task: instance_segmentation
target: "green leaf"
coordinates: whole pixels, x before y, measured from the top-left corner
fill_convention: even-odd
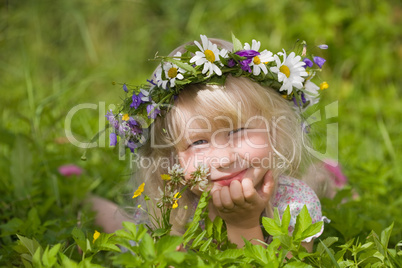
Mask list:
[[[80,247],[83,252],[87,252],[87,245],[86,238],[84,234],[81,230],[76,227],[75,227],[72,232],[73,239],[75,240],[76,244]]]
[[[23,236],[17,234],[17,236],[20,242],[28,251],[31,255],[32,256],[34,255],[38,248],[40,248],[41,251],[42,249],[39,243],[34,239],[29,239]]]
[[[74,268],[78,267],[78,264],[74,261],[70,259],[65,255],[63,253],[59,252],[59,254],[61,261],[62,267]]]
[[[200,50],[197,45],[193,44],[194,45],[187,45],[186,44],[185,49],[190,52],[195,54],[197,51],[201,51]]]
[[[320,242],[321,244],[327,253],[331,260],[334,267],[339,268],[340,268],[338,264],[335,259],[334,255],[332,253],[325,244],[321,241]]]
[[[112,238],[113,238],[114,234],[113,233],[109,234],[105,233],[101,233],[97,240],[95,241],[94,246],[96,248],[100,250],[113,251],[117,252],[121,252],[120,248],[115,245],[115,243]]]
[[[202,246],[201,246],[199,250],[200,252],[204,252],[208,250],[209,248],[210,250],[210,244],[212,243],[213,239],[211,236],[207,241],[204,242]]]
[[[275,224],[279,227],[281,227],[281,219],[279,213],[279,211],[277,207],[275,207],[274,210],[274,218]]]
[[[215,239],[219,242],[222,242],[222,237],[223,223],[224,223],[222,218],[218,216],[214,218],[213,225],[213,235]]]
[[[155,247],[156,247],[156,251],[158,255],[162,255],[166,253],[167,252],[175,251],[178,245],[179,246],[180,245],[182,241],[182,237],[176,236],[164,236],[157,241]]]
[[[205,230],[207,231],[207,235],[208,237],[213,236],[214,228],[214,222],[211,221],[209,217],[206,217],[204,223],[205,221]],[[217,218],[219,217],[215,217],[215,219]]]
[[[286,263],[284,267],[289,268],[301,268],[299,267],[307,268],[314,267],[306,263],[299,261],[292,261],[294,262],[290,262]]]
[[[303,240],[306,238],[310,237],[320,232],[322,228],[323,223],[322,220],[311,225],[304,231],[303,232],[300,239]]]
[[[42,251],[41,248],[38,248],[34,254],[32,259],[32,263],[33,267],[38,267],[40,268],[44,266],[42,266],[41,255],[42,255],[41,252]]]
[[[153,240],[149,234],[147,233],[145,233],[140,242],[139,247],[139,252],[142,257],[146,260],[151,260],[155,259],[156,255],[155,249],[155,245]]]
[[[242,249],[228,249],[224,251],[220,251],[217,256],[216,256],[218,260],[224,260],[229,259],[227,260],[233,259],[231,260],[238,259],[244,254],[244,253]]]
[[[177,65],[180,69],[181,68],[195,76],[197,73],[196,74],[196,69],[190,65],[182,62],[181,61],[174,58],[169,58],[168,61],[172,63]]]
[[[243,46],[241,42],[237,39],[233,33],[232,34],[232,39],[233,47],[233,51],[236,52],[242,50],[243,50]]]
[[[306,205],[304,205],[302,209],[296,219],[296,221],[295,228],[293,233],[293,237],[295,240],[299,240],[302,236],[303,232],[312,224],[312,220],[310,216]]]
[[[253,245],[252,243],[245,239],[243,239],[245,243],[245,245],[244,252],[245,256],[252,258],[259,264],[262,265],[266,265],[268,264],[268,260],[265,248],[260,245]]]
[[[319,242],[322,242],[317,245],[317,249],[316,252],[319,252],[317,253],[322,254],[325,250],[325,249],[322,244],[322,243],[328,248],[333,244],[338,241],[338,237],[329,237],[324,240],[323,240]]]
[[[381,243],[384,248],[385,251],[388,247],[389,240],[393,229],[394,223],[392,223],[392,224],[381,232]]]
[[[48,267],[52,267],[56,264],[57,260],[57,253],[59,252],[61,245],[62,244],[56,244],[56,245],[52,247],[53,248],[49,250],[49,246],[47,246],[43,254],[42,259],[43,264]]]
[[[153,237],[161,237],[168,233],[170,231],[164,228],[160,228],[155,230],[154,230],[152,234]]]
[[[281,227],[282,233],[288,233],[288,230],[291,218],[290,209],[289,205],[288,205],[284,212],[282,216]]]
[[[138,254],[133,254],[130,252],[126,252],[124,253],[118,254],[110,258],[113,260],[113,267],[144,267],[143,265],[143,261],[140,256],[136,255]]]
[[[197,247],[201,242],[202,240],[205,236],[207,232],[206,230],[205,230],[201,232],[194,240],[191,246],[192,249],[197,248]]]
[[[172,252],[167,252],[164,256],[166,260],[179,264],[183,262],[185,260],[186,254],[187,253],[176,251],[170,251]]]
[[[287,234],[285,235],[283,234],[276,237],[276,239],[278,239],[281,243],[281,244],[285,249],[289,250],[291,247],[293,242],[293,238]]]
[[[263,216],[262,221],[263,226],[268,233],[273,236],[277,236],[282,235],[284,234],[279,224],[279,227],[275,221],[276,220],[274,220],[270,218],[264,217]],[[286,236],[288,231],[286,229]]]

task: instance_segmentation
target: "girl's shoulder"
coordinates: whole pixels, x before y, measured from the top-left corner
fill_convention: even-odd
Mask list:
[[[272,205],[277,208],[280,215],[282,216],[288,205],[289,206],[291,215],[291,220],[289,228],[290,233],[292,233],[294,228],[297,216],[305,204],[309,212],[313,223],[320,221],[326,220],[326,218],[322,216],[320,200],[315,193],[307,184],[300,180],[291,177],[285,176],[280,176],[278,182],[276,194],[274,199]]]
[[[307,204],[313,203],[320,207],[321,207],[319,200],[313,189],[312,189],[304,182],[300,180],[290,177],[283,175],[279,177],[277,189],[274,202],[273,204],[275,207],[286,204],[300,203]]]

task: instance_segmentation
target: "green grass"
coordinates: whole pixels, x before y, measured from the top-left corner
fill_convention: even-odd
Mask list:
[[[118,160],[116,149],[104,148],[81,149],[65,141],[65,117],[75,105],[86,103],[110,105],[119,103],[122,90],[111,83],[138,83],[146,80],[156,65],[151,60],[157,50],[163,56],[182,43],[198,38],[200,34],[230,40],[232,31],[241,41],[250,42],[254,37],[273,51],[291,48],[297,39],[305,40],[310,44],[328,43],[329,49],[322,54],[327,60],[325,72],[319,76],[328,80],[330,88],[323,92],[322,107],[335,101],[339,103],[339,116],[330,122],[337,122],[339,127],[339,159],[350,182],[350,186],[360,197],[349,202],[323,200],[324,211],[332,221],[323,237],[337,235],[341,244],[356,236],[365,238],[372,229],[378,233],[395,222],[389,245],[393,248],[402,238],[402,222],[400,208],[402,204],[401,131],[400,118],[402,114],[400,63],[402,59],[402,7],[399,1],[335,1],[331,4],[325,1],[261,1],[183,1],[80,1],[76,0],[54,1],[0,1],[0,108],[1,112],[0,131],[0,262],[17,255],[12,249],[17,234],[36,239],[42,244],[53,244],[62,241],[71,242],[71,232],[80,215],[81,228],[93,233],[92,216],[82,202],[88,193],[95,193],[122,204],[132,191],[129,181],[128,161]],[[85,109],[78,112],[72,120],[72,130],[78,141],[89,142],[98,133],[101,117],[98,109]],[[74,163],[86,170],[79,178],[63,178],[56,169],[65,163]],[[325,121],[313,128],[315,146],[325,151],[325,137],[315,133],[325,130]],[[87,161],[80,160],[86,150]]]

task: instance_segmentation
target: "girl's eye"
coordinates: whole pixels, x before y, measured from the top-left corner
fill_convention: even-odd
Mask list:
[[[192,146],[197,145],[199,145],[209,143],[205,140],[198,140],[196,141],[191,144]]]
[[[234,134],[243,130],[245,129],[243,128],[240,128],[233,130],[229,132],[229,135]]]

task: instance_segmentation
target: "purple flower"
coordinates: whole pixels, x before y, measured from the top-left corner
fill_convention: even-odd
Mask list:
[[[328,49],[328,45],[324,44],[322,44],[317,46],[321,49]]]
[[[106,116],[105,116],[111,125],[116,129],[118,129],[119,125],[118,119],[117,121],[115,117],[115,116],[111,110],[107,112]]]
[[[128,121],[129,125],[132,126],[138,126],[138,122],[131,117],[130,117]]]
[[[242,51],[238,51],[234,53],[242,57],[246,57],[247,59],[251,59],[256,56],[260,55],[261,54],[257,51],[253,50],[240,50]]]
[[[314,63],[315,62],[321,69],[323,65],[326,61],[326,60],[320,57],[316,56],[313,58]]]
[[[308,67],[312,67],[313,66],[313,62],[309,59],[308,58],[304,58],[303,61],[305,64],[304,68],[305,66],[305,68]]]
[[[303,106],[307,101],[303,92],[302,91],[300,98],[301,98],[301,102],[299,102],[297,98],[294,95],[293,97],[293,101],[295,105],[295,106],[299,107],[303,107]]]
[[[254,50],[241,50],[234,53],[242,57],[246,57],[246,59],[241,61],[240,62],[240,63],[242,70],[246,71],[251,73],[252,71],[250,67],[250,65],[254,57],[260,55],[260,53]]]
[[[131,108],[137,109],[141,103],[143,103],[142,99],[141,98],[145,96],[143,95],[141,91],[138,95],[135,95],[135,93],[132,97],[132,103],[130,105]]]
[[[160,111],[156,106],[155,104],[150,104],[147,106],[147,110],[148,118],[155,119],[160,112]]]
[[[126,84],[123,84],[123,90],[126,92],[128,92],[128,88],[127,88]]]
[[[135,142],[131,141],[128,141],[127,143],[127,147],[129,148],[132,153],[134,153],[134,151],[138,146]]]
[[[229,59],[228,61],[228,65],[229,67],[233,67],[237,64],[236,63],[234,59]]]
[[[147,107],[147,110],[148,118],[155,119],[160,112],[160,110],[156,107],[157,106],[153,104],[149,104]]]
[[[251,67],[250,69],[250,64],[252,60],[253,59],[248,59],[240,61],[240,63],[242,70],[247,71],[250,73],[252,72]]]
[[[117,137],[116,133],[110,133],[110,146],[115,146],[117,143]]]
[[[131,129],[132,136],[133,135],[135,136],[142,133],[142,129],[138,126],[133,126]]]
[[[69,165],[63,165],[58,168],[59,173],[64,176],[67,177],[71,176],[72,175],[80,176],[82,173],[82,169],[76,165],[72,164],[67,164]]]

